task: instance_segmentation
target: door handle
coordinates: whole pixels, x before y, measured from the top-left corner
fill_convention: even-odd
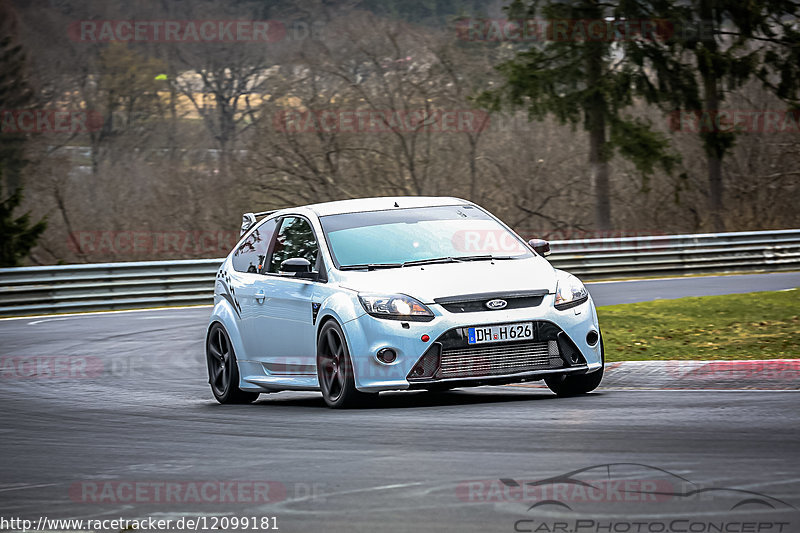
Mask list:
[[[258,303],[263,303],[265,298],[265,293],[263,289],[259,289],[255,294],[255,298]]]

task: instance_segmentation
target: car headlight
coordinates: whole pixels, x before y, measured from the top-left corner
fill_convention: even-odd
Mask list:
[[[432,320],[434,316],[431,310],[421,302],[409,296],[401,294],[393,294],[387,295],[377,294],[359,294],[359,299],[366,312],[372,316],[380,318],[413,321],[427,321]]]
[[[576,277],[570,274],[564,273],[558,280],[556,290],[555,303],[554,305],[557,310],[565,310],[577,306],[587,301],[589,296],[587,290],[581,281]]]

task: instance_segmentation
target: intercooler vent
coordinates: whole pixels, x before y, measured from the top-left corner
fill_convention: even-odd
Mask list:
[[[410,381],[430,379],[434,377],[439,367],[442,345],[439,343],[433,343],[412,369],[406,378]]]
[[[474,377],[511,374],[539,370],[556,369],[564,366],[564,362],[560,356],[558,346],[555,341],[545,341],[541,342],[522,342],[510,344],[504,344],[445,349],[441,355],[441,369],[438,377],[443,378]]]

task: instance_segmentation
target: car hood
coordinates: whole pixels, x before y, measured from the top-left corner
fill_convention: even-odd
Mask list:
[[[370,271],[339,271],[339,277],[341,286],[360,292],[381,293],[385,294],[402,293],[418,299],[424,303],[431,304],[437,298],[470,294],[533,290],[546,290],[552,294],[556,290],[556,274],[551,264],[539,256],[524,259],[435,264],[399,268],[381,269]]]

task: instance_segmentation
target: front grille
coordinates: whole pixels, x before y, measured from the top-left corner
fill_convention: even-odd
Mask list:
[[[536,290],[532,291],[511,292],[493,293],[487,293],[437,298],[433,301],[452,313],[481,312],[491,311],[486,307],[486,303],[491,300],[499,299],[506,300],[506,305],[501,309],[506,310],[537,307],[541,304],[547,292],[546,290]]]
[[[485,312],[489,310],[486,306],[486,302],[490,299],[484,299],[486,300],[474,301],[456,302],[441,304],[443,308],[452,313],[481,312]],[[536,296],[520,298],[506,299],[507,303],[503,310],[517,309],[524,308],[529,308],[538,306],[542,303],[544,296]]]
[[[442,350],[439,378],[492,376],[539,370],[556,369],[564,366],[564,362],[559,355],[559,349],[556,341],[505,343],[457,348],[446,348]]]

